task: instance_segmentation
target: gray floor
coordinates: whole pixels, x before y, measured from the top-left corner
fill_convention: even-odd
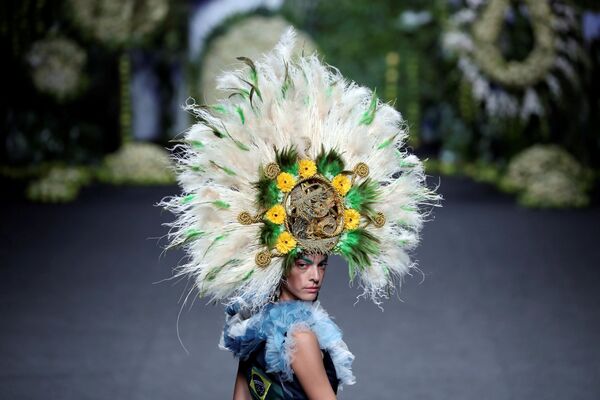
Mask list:
[[[364,301],[352,306],[358,289],[348,287],[345,268],[338,259],[330,264],[321,302],[344,330],[346,342],[356,356],[354,369],[358,384],[343,388],[340,399],[600,399],[600,208],[570,211],[529,211],[516,206],[511,199],[484,186],[456,178],[443,178],[440,190],[447,199],[424,229],[422,243],[415,256],[425,274],[406,279],[399,298],[386,303],[384,312]],[[174,192],[176,188],[123,188],[95,187],[86,189],[80,199],[73,205],[36,205],[3,199],[0,214],[0,399],[230,399],[236,365],[231,355],[216,348],[223,321],[222,309],[197,300],[193,308],[183,310],[178,326],[179,296],[185,292],[185,282],[155,283],[169,276],[181,253],[173,252],[162,256],[156,239],[166,231],[159,225],[172,217],[152,205],[164,195]],[[177,325],[185,348],[178,342]]]

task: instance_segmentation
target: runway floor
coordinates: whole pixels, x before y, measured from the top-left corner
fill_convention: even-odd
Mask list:
[[[348,287],[346,269],[339,259],[331,261],[320,301],[344,331],[345,341],[355,356],[354,369],[358,384],[342,389],[339,399],[487,399],[597,400],[600,394],[600,208],[564,211],[541,211],[522,209],[509,197],[495,192],[492,188],[460,178],[441,177],[440,191],[446,199],[423,231],[422,242],[414,256],[424,274],[407,278],[398,297],[386,302],[384,312],[364,300],[353,306],[358,289]],[[230,354],[216,348],[224,319],[222,308],[197,299],[191,308],[185,306],[178,321],[181,295],[186,293],[186,282],[164,281],[183,254],[175,251],[161,255],[161,237],[167,230],[160,224],[173,218],[153,205],[163,196],[176,193],[177,188],[125,188],[98,186],[86,188],[75,203],[67,205],[34,204],[3,198],[0,227],[0,399],[231,399],[236,364]]]

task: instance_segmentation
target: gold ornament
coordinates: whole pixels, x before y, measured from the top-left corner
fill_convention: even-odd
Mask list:
[[[286,214],[286,228],[298,242],[299,247],[308,252],[324,254],[331,250],[337,243],[343,228],[343,201],[328,179],[315,173],[311,178],[300,180],[292,190],[284,199],[283,203]]]
[[[245,225],[249,225],[253,223],[254,221],[254,219],[250,213],[246,211],[244,211],[239,213],[237,219],[240,224]]]
[[[276,179],[280,172],[279,164],[272,162],[268,164],[267,164],[264,170],[264,173],[267,178],[272,179]]]
[[[354,174],[362,178],[364,178],[368,176],[370,171],[369,172],[369,168],[367,164],[363,162],[359,162],[355,167],[353,173],[354,171]]]
[[[255,259],[256,265],[260,267],[265,267],[269,265],[271,261],[271,253],[267,250],[263,250],[256,254]]]
[[[386,219],[383,213],[382,212],[378,212],[376,215],[372,220],[374,224],[377,228],[380,228],[384,226],[386,221]]]

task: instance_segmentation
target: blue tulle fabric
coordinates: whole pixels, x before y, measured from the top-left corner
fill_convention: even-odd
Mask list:
[[[279,373],[285,381],[290,381],[294,378],[291,366],[291,360],[294,351],[293,334],[295,330],[310,330],[314,332],[322,349],[328,351],[333,361],[338,378],[342,384],[353,384],[355,380],[351,370],[351,365],[354,358],[343,341],[341,331],[318,302],[292,301],[282,301],[275,303],[269,303],[259,312],[246,319],[241,318],[239,307],[231,306],[226,309],[226,321],[221,340],[221,347],[230,351],[237,357],[245,361],[261,342],[266,341],[265,350],[265,359],[269,372]]]

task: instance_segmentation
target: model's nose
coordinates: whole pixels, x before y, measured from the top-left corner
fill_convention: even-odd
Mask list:
[[[311,267],[310,272],[310,279],[316,283],[319,283],[319,277],[320,279],[318,268],[317,266],[313,264]]]

